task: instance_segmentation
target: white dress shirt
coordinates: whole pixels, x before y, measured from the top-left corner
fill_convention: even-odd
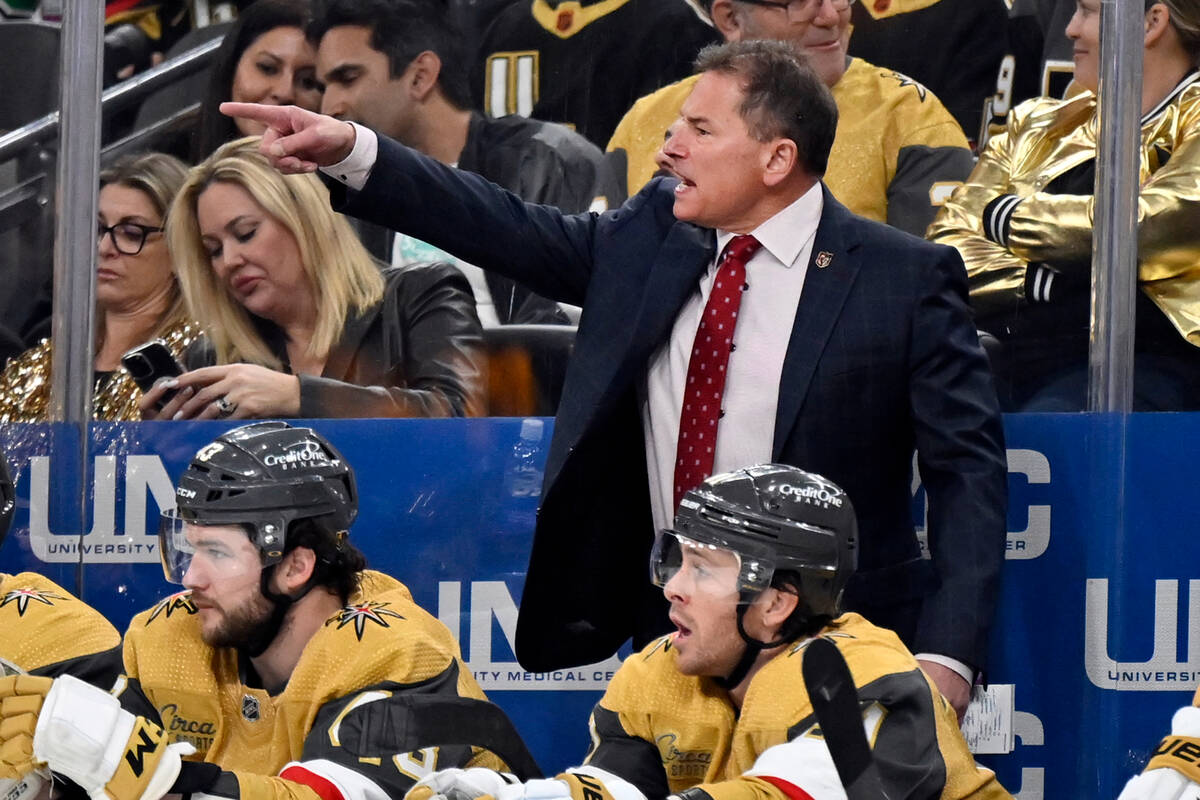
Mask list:
[[[746,265],[747,290],[743,292],[734,333],[734,351],[730,353],[722,402],[723,415],[718,422],[713,471],[718,473],[771,460],[776,413],[782,368],[811,254],[812,245],[823,208],[822,192],[819,184],[750,233],[763,245]],[[640,397],[654,528],[669,528],[674,517],[673,484],[683,394],[694,339],[725,246],[736,234],[718,229],[716,256],[678,313],[669,338],[652,354]]]

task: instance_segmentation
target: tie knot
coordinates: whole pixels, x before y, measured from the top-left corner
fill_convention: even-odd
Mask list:
[[[725,251],[725,260],[737,261],[742,264],[746,264],[761,247],[761,243],[752,235],[736,235],[727,245]]]

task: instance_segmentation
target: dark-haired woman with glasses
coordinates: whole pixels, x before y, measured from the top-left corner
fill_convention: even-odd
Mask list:
[[[97,335],[95,339],[93,411],[96,420],[133,420],[142,418],[137,405],[141,392],[119,362],[123,353],[154,338],[162,338],[178,359],[200,332],[185,314],[179,287],[163,235],[166,212],[186,175],[186,165],[171,156],[154,153],[125,157],[101,172],[97,222],[98,254],[96,287]],[[11,360],[0,379],[0,422],[28,422],[46,420],[48,407],[52,345],[48,339]]]

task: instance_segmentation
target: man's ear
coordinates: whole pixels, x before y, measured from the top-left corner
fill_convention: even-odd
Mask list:
[[[793,140],[781,137],[774,140],[768,144],[764,150],[763,167],[763,179],[765,184],[770,187],[775,187],[801,168],[797,145]]]
[[[441,65],[440,59],[434,52],[426,50],[419,54],[409,65],[403,77],[405,87],[412,97],[419,102],[426,100],[432,91],[437,87]]]
[[[315,569],[316,559],[315,554],[310,548],[301,546],[295,548],[287,553],[280,562],[275,572],[276,583],[280,584],[277,588],[283,593],[289,595],[303,587],[311,578]]]
[[[774,640],[783,624],[796,608],[799,602],[798,596],[791,592],[769,587],[761,593],[755,600],[752,606],[757,616],[762,635],[758,635],[748,627],[748,631],[762,640],[769,641]]]
[[[742,37],[742,31],[740,17],[738,11],[733,5],[732,0],[713,0],[711,12],[711,17],[714,25],[726,41],[739,41]]]

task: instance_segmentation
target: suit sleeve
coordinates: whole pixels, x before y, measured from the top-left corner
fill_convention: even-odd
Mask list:
[[[389,286],[380,314],[384,340],[376,357],[385,363],[382,373],[400,384],[363,386],[324,377],[300,375],[300,416],[307,418],[324,417],[433,417],[478,416],[486,413],[486,368],[482,348],[482,332],[469,283],[460,271],[447,264],[414,266],[400,274]]]
[[[979,342],[967,297],[966,278],[960,258],[952,248],[939,248],[940,257],[926,267],[925,290],[912,315],[909,391],[919,470],[928,498],[928,538],[932,561],[941,585],[924,600],[913,651],[942,654],[983,670],[1006,542],[1007,468],[1003,429],[990,369]]]
[[[598,216],[589,212],[569,216],[552,207],[528,203],[477,175],[449,168],[383,136],[379,136],[377,159],[364,188],[356,192],[326,178],[335,210],[414,236],[483,269],[493,270],[528,286],[537,293],[567,303],[582,305],[593,267],[593,248]]]

